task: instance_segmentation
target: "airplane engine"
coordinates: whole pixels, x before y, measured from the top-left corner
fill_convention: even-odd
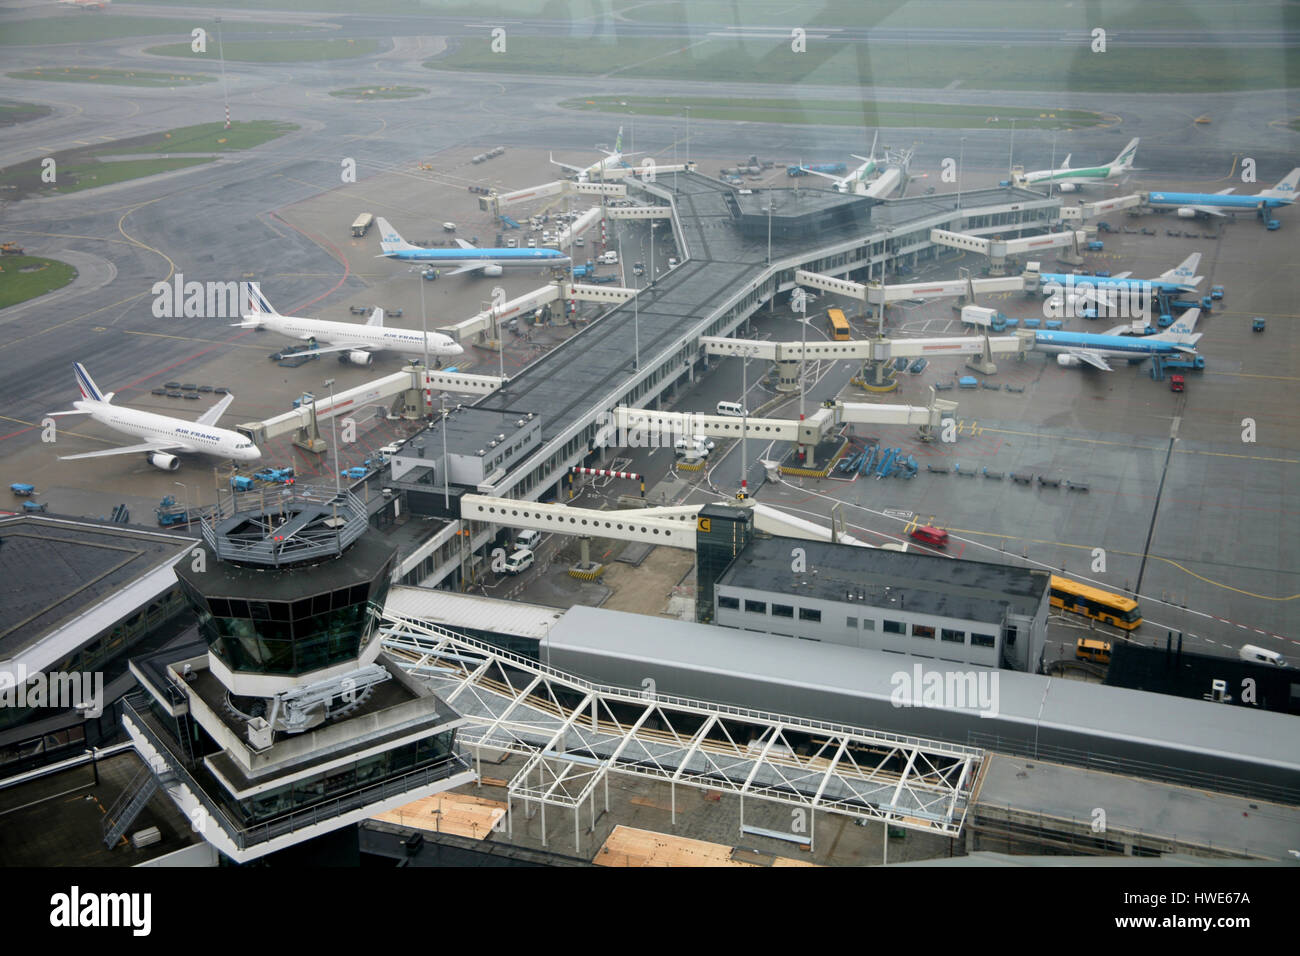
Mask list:
[[[483,268],[482,272],[485,277],[500,277],[503,273],[503,268],[499,265],[488,265]]]
[[[1058,365],[1068,368],[1079,367],[1081,363],[1076,356],[1068,354],[1058,354],[1057,359]]]
[[[177,471],[180,467],[180,460],[175,456],[160,452],[155,452],[148,455],[148,460],[150,464],[164,471]]]
[[[342,353],[348,363],[361,366],[367,366],[371,365],[373,358],[372,354],[366,351],[360,350],[355,350]]]
[[[1188,207],[1181,207],[1177,209],[1176,214],[1179,218],[1195,218],[1197,214],[1195,209]]]
[[[1063,193],[1071,193],[1079,191],[1079,188],[1077,184],[1069,183],[1063,183],[1059,185],[1059,190]]]

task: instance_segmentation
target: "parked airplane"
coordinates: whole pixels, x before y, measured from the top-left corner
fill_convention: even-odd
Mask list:
[[[1202,256],[1200,252],[1189,255],[1181,264],[1153,279],[1129,279],[1130,273],[1122,273],[1109,277],[1056,273],[1039,273],[1039,287],[1044,295],[1064,294],[1068,296],[1089,296],[1107,292],[1129,295],[1139,294],[1148,296],[1160,293],[1169,294],[1195,291],[1204,277],[1194,275]]]
[[[407,243],[384,217],[376,219],[379,228],[382,256],[396,259],[459,266],[446,274],[451,275],[480,270],[484,276],[494,277],[502,274],[504,268],[521,268],[562,267],[570,264],[570,257],[558,249],[550,248],[479,248],[464,240],[457,238],[458,248],[422,248]]]
[[[1153,206],[1177,206],[1177,216],[1185,218],[1192,218],[1198,216],[1224,216],[1220,209],[1237,210],[1245,209],[1254,210],[1270,209],[1295,203],[1295,190],[1300,182],[1300,167],[1294,169],[1275,186],[1252,196],[1231,195],[1234,187],[1230,187],[1213,194],[1162,192],[1152,192],[1148,194],[1148,203]]]
[[[375,351],[398,350],[410,356],[423,355],[426,348],[423,332],[384,327],[384,310],[376,308],[365,325],[288,316],[278,313],[258,288],[250,286],[249,303],[250,311],[236,327],[266,329],[300,340],[326,342],[326,347],[314,349],[313,354],[339,352],[341,359],[356,365],[370,366]],[[454,356],[464,353],[463,347],[444,334],[428,333],[427,350],[431,356]]]
[[[1071,155],[1067,155],[1061,168],[1035,171],[1015,175],[1012,180],[1018,185],[1032,185],[1040,183],[1056,184],[1064,192],[1072,192],[1085,185],[1096,185],[1112,179],[1117,179],[1132,170],[1140,138],[1133,138],[1112,162],[1098,166],[1073,169],[1069,167]]]
[[[863,161],[862,165],[846,176],[837,177],[809,167],[801,166],[804,171],[831,180],[835,191],[873,198],[885,198],[894,192],[909,167],[911,156],[911,151],[888,152],[884,159],[875,158],[877,133],[869,158],[853,154],[853,158]],[[873,173],[878,174],[874,181],[868,181]]]
[[[82,364],[74,362],[74,370],[82,400],[74,402],[73,410],[51,413],[52,416],[88,414],[95,420],[118,432],[147,439],[139,444],[68,456],[60,456],[60,460],[74,460],[143,452],[151,465],[166,471],[177,471],[181,461],[170,452],[200,453],[237,461],[252,461],[261,458],[261,452],[248,437],[235,431],[214,427],[235,397],[229,393],[193,422],[168,416],[112,405],[113,393],[101,393]]]
[[[872,147],[868,157],[852,154],[853,158],[863,161],[861,165],[845,176],[836,176],[802,164],[797,168],[804,172],[830,180],[835,191],[845,193],[864,194],[872,174],[879,169],[879,162],[875,157],[876,145],[878,138],[878,132],[874,136]]]
[[[605,158],[587,167],[579,167],[554,160],[552,153],[550,157],[550,162],[575,174],[578,182],[586,182],[603,178],[603,174],[608,170],[622,165],[625,155],[635,155],[630,153],[624,154],[621,149],[621,142],[623,130],[620,125],[613,151],[601,151],[606,153]]]
[[[1035,350],[1057,355],[1057,363],[1064,367],[1079,367],[1086,365],[1105,371],[1113,371],[1106,359],[1124,359],[1135,363],[1155,355],[1174,357],[1196,352],[1196,344],[1203,334],[1191,332],[1199,316],[1199,309],[1191,309],[1181,317],[1178,324],[1169,330],[1149,336],[1135,336],[1115,334],[1099,334],[1058,331],[1035,331]]]

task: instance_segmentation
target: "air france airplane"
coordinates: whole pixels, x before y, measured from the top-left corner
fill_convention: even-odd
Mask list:
[[[570,257],[558,249],[550,248],[479,248],[462,239],[456,239],[459,249],[423,248],[407,243],[385,218],[379,216],[377,223],[379,230],[382,256],[400,260],[459,266],[447,275],[451,275],[480,270],[485,277],[501,276],[504,268],[522,268],[563,267],[570,263]]]
[[[244,321],[235,326],[242,328],[268,329],[283,335],[305,341],[322,341],[328,343],[327,347],[313,349],[313,355],[339,351],[341,359],[356,365],[369,366],[373,358],[372,351],[399,350],[411,356],[423,355],[426,346],[424,333],[384,327],[382,309],[375,309],[365,325],[280,315],[257,287],[250,287],[249,302],[251,313],[243,316]],[[428,333],[427,352],[433,356],[454,356],[464,353],[463,347],[444,334]]]
[[[1057,355],[1057,363],[1063,367],[1079,367],[1086,365],[1105,371],[1113,371],[1107,359],[1124,359],[1135,363],[1155,355],[1174,357],[1197,352],[1195,345],[1203,335],[1192,331],[1199,317],[1199,309],[1189,309],[1172,328],[1158,334],[1145,336],[1081,333],[1061,331],[1035,331],[1035,350]]]
[[[1294,169],[1275,186],[1252,196],[1229,195],[1234,191],[1231,187],[1214,194],[1159,192],[1148,193],[1148,203],[1153,206],[1177,206],[1177,216],[1184,218],[1193,218],[1197,216],[1224,216],[1220,209],[1237,210],[1247,209],[1252,210],[1270,209],[1295,203],[1296,186],[1300,184],[1300,167]]]
[[[1070,154],[1066,157],[1061,168],[1035,171],[1023,174],[1017,178],[1017,184],[1031,185],[1041,183],[1053,183],[1059,186],[1062,192],[1074,192],[1082,186],[1100,184],[1112,179],[1117,179],[1132,170],[1140,138],[1133,138],[1112,162],[1098,166],[1073,169],[1069,168]]]
[[[594,179],[598,180],[602,178],[604,173],[608,170],[622,165],[625,155],[636,155],[622,153],[621,144],[623,130],[620,125],[616,139],[614,151],[605,151],[607,157],[588,167],[579,167],[554,160],[551,153],[550,162],[575,174],[578,182],[588,182]]]
[[[74,362],[74,370],[82,401],[74,401],[74,409],[50,414],[56,416],[84,414],[116,431],[146,440],[140,444],[69,456],[61,456],[59,460],[74,460],[144,452],[150,464],[165,471],[177,471],[181,461],[171,452],[200,453],[237,461],[254,461],[261,457],[260,451],[248,437],[235,431],[214,427],[235,397],[232,393],[205,411],[195,422],[113,405],[114,393],[101,393],[82,364]]]

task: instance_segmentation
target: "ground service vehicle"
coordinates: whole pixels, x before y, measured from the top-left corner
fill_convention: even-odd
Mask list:
[[[850,340],[850,331],[849,324],[842,310],[835,308],[830,308],[827,313],[828,325],[832,340],[845,341]]]
[[[948,542],[948,533],[943,530],[926,525],[921,525],[912,529],[909,536],[917,540],[935,547],[945,547]]]
[[[1183,392],[1185,389],[1185,381],[1182,375],[1175,374],[1170,376],[1170,389],[1174,392]]]
[[[1270,664],[1283,667],[1287,666],[1286,660],[1278,652],[1247,644],[1238,649],[1238,655],[1241,660],[1253,662]]]
[[[513,575],[521,573],[531,567],[534,561],[534,553],[529,549],[523,548],[516,551],[506,559],[504,569],[506,573]]]
[[[1077,659],[1103,664],[1109,664],[1111,653],[1111,644],[1103,641],[1094,639],[1081,638],[1076,641],[1076,650],[1075,655]]]
[[[1130,598],[1081,583],[1065,577],[1053,575],[1050,581],[1050,605],[1129,631],[1141,626],[1142,620],[1138,603]]]
[[[356,238],[361,238],[365,236],[374,220],[374,216],[369,213],[362,213],[356,218],[351,227],[351,235]]]
[[[527,529],[518,534],[515,541],[516,550],[527,550],[532,551],[541,540],[541,532],[534,529]]]
[[[717,414],[738,417],[744,417],[747,413],[739,403],[731,402],[717,402],[716,409]]]

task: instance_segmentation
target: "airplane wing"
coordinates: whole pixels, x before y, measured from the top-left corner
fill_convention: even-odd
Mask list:
[[[477,260],[462,264],[459,268],[443,274],[448,276],[452,276],[478,270],[484,268],[485,266],[498,264],[490,260]]]
[[[234,399],[234,394],[227,394],[218,402],[208,409],[196,420],[196,424],[207,426],[215,426],[218,421]]]
[[[72,460],[105,457],[126,454],[174,450],[191,451],[191,447],[181,443],[169,441],[155,440],[139,444],[68,456],[60,456],[60,460]]]
[[[457,237],[455,240],[459,247],[463,249],[473,249],[478,248],[467,240]]]
[[[1216,192],[1215,195],[1225,195],[1233,193],[1236,187],[1229,187]]]
[[[1111,277],[1114,279],[1124,279],[1132,275],[1132,271],[1126,271],[1115,274]]]
[[[1068,354],[1072,355],[1081,361],[1101,370],[1106,371],[1112,371],[1112,368],[1098,352],[1092,350],[1079,348],[1081,349],[1071,349]]]
[[[1133,322],[1129,322],[1109,329],[1102,334],[1107,336],[1120,335],[1132,332],[1133,330]]]
[[[586,167],[580,167],[553,160],[553,153],[550,158],[551,163],[569,171],[576,173],[580,173],[585,172]]]
[[[1189,208],[1199,213],[1219,217],[1224,217],[1224,213],[1215,207],[1192,205],[1192,206],[1182,208]]]
[[[815,175],[838,183],[844,180],[846,178],[806,168],[803,168],[805,173]]]
[[[383,327],[384,313],[384,309],[376,307],[367,321],[365,325],[372,327]]]
[[[307,352],[301,354],[315,355],[345,351],[368,351],[373,347],[362,344],[345,344],[343,345],[331,345],[312,349]],[[214,422],[206,422],[203,424],[214,424]]]

